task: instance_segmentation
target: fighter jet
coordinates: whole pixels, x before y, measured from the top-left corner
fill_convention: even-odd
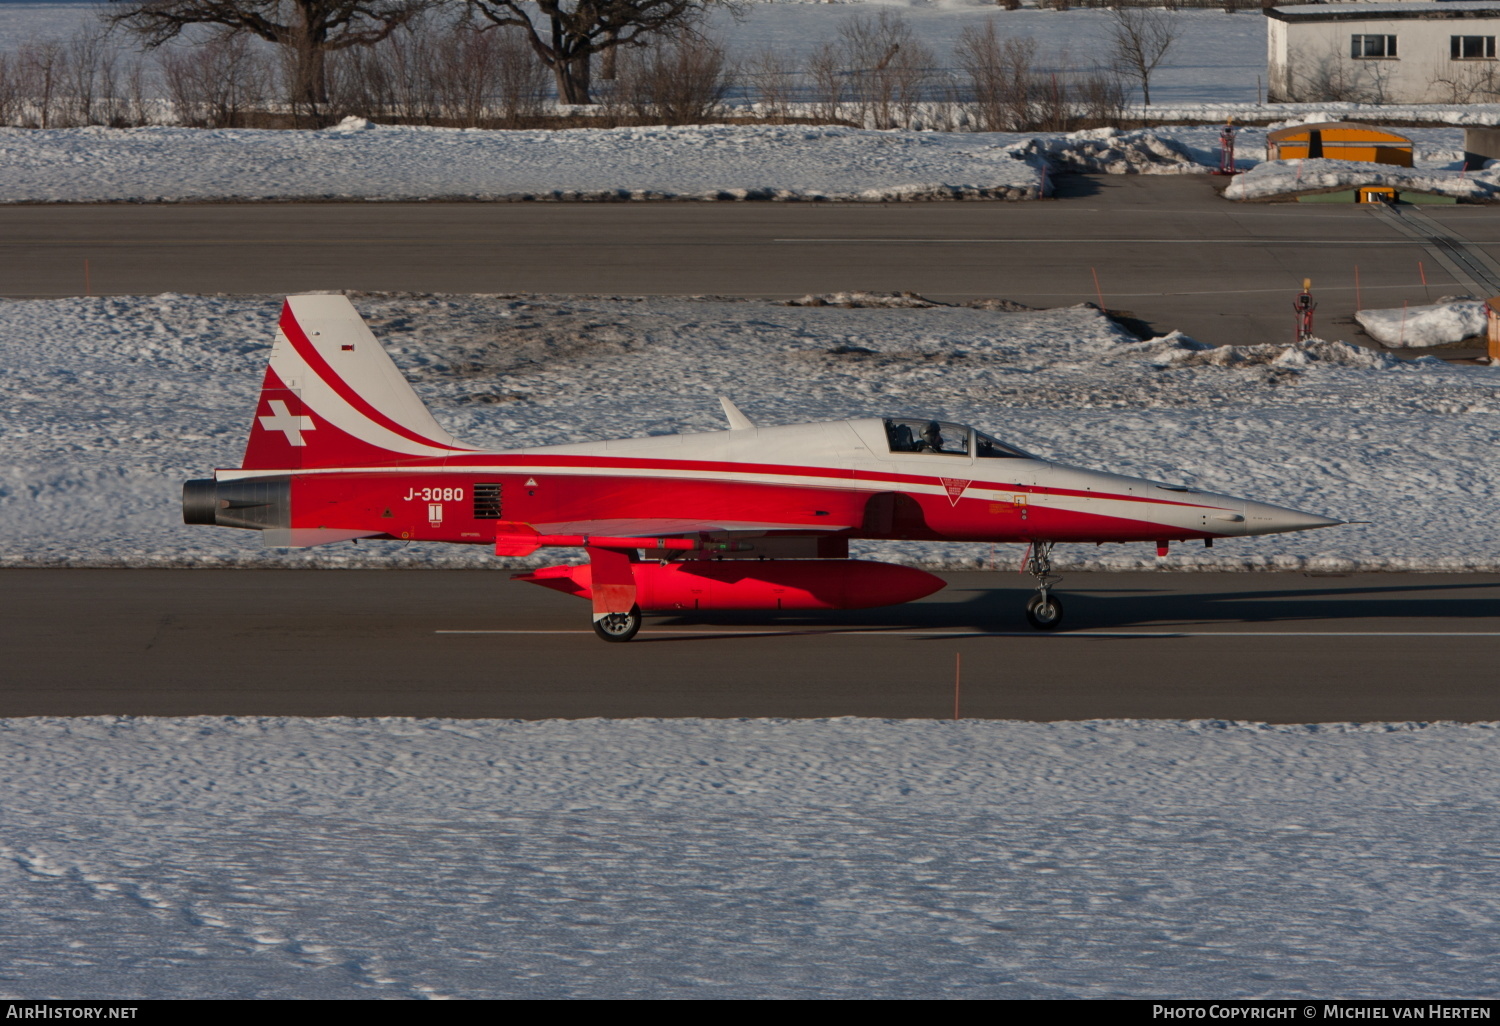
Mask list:
[[[309,295],[286,298],[241,465],[183,485],[184,522],[257,530],[268,547],[302,547],[366,538],[491,546],[498,557],[522,557],[544,548],[582,548],[589,562],[543,568],[515,576],[590,601],[597,636],[612,643],[633,639],[647,611],[853,609],[913,601],[943,588],[943,580],[915,568],[848,557],[850,540],[886,539],[1025,544],[1024,566],[1036,583],[1024,613],[1034,629],[1054,630],[1064,618],[1050,555],[1059,542],[1147,542],[1163,557],[1172,541],[1201,541],[1329,527],[1344,521],[1255,501],[1051,462],[966,425],[920,416],[871,417],[759,427],[723,398],[728,430],[489,451],[462,445],[439,426],[345,296]]]

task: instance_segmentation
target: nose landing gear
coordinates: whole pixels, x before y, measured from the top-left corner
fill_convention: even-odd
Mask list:
[[[1063,616],[1063,606],[1059,598],[1051,593],[1050,589],[1062,579],[1053,574],[1050,555],[1054,543],[1050,541],[1039,541],[1032,544],[1025,569],[1036,582],[1036,592],[1026,604],[1025,614],[1028,621],[1036,630],[1053,630],[1061,623]]]

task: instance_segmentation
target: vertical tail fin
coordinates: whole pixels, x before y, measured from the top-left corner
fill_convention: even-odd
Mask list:
[[[438,457],[467,450],[439,426],[345,296],[339,295],[290,296],[285,301],[242,464],[246,469],[286,469],[359,465]]]

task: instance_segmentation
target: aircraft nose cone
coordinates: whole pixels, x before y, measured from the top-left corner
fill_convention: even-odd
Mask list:
[[[1296,531],[1342,525],[1345,521],[1310,513],[1258,502],[1247,502],[1245,510],[1246,522],[1246,534],[1264,534]]]

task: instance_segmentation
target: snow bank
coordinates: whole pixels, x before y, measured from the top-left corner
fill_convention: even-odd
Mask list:
[[[907,132],[878,132],[836,127],[782,126],[724,126],[516,132],[380,126],[355,118],[324,131],[207,130],[166,128],[34,130],[0,129],[0,203],[39,202],[358,199],[387,201],[441,199],[508,200],[799,200],[1026,199],[1038,196],[1043,160],[1010,137]]]
[[[1002,302],[965,307],[869,304],[871,294],[849,294],[849,306],[713,300],[588,297],[355,295],[353,300],[447,429],[474,445],[504,447],[722,428],[717,395],[732,397],[755,421],[770,424],[905,412],[964,422],[1059,461],[1210,489],[1371,523],[1317,532],[1226,541],[1210,549],[1180,547],[1165,561],[1148,545],[1073,546],[1057,552],[1066,565],[1093,569],[1184,568],[1500,569],[1500,525],[1492,515],[1500,485],[1500,371],[1407,361],[1338,342],[1210,350],[1180,335],[1142,344],[1091,307],[1010,312]],[[162,297],[0,302],[0,566],[495,566],[483,546],[338,545],[297,552],[262,550],[254,533],[181,524],[180,481],[238,463],[280,302],[277,297]],[[874,541],[861,549],[867,557],[967,569],[1016,556],[987,547]]]
[[[1402,308],[1361,310],[1356,313],[1356,320],[1369,335],[1387,347],[1423,348],[1448,344],[1485,334],[1487,330],[1486,304],[1482,301],[1464,299],[1429,305]]]
[[[1197,162],[1187,148],[1168,135],[1147,131],[1121,132],[1112,127],[1069,134],[1058,138],[1047,138],[1041,147],[1057,170],[1114,174],[1164,174],[1207,173],[1211,168]]]
[[[1267,161],[1234,178],[1225,191],[1226,198],[1237,200],[1260,200],[1369,186],[1392,186],[1398,191],[1412,191],[1475,201],[1493,200],[1500,195],[1500,170],[1484,170],[1468,173],[1319,158]]]
[[[1228,722],[604,721],[101,718],[0,720],[0,873],[8,927],[0,936],[3,998],[862,998],[1487,998],[1500,987],[1494,951],[1494,804],[1500,784],[1494,724],[1276,726]]]
[[[1158,364],[1163,366],[1240,368],[1261,367],[1289,370],[1300,370],[1315,365],[1347,367],[1375,370],[1391,370],[1401,368],[1402,362],[1396,357],[1338,341],[1311,339],[1301,343],[1211,347],[1183,336],[1173,344],[1173,338],[1152,341],[1161,344],[1156,353]]]

